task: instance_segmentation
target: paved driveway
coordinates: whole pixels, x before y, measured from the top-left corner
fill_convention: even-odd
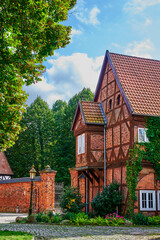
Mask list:
[[[20,214],[14,213],[0,213],[0,223],[6,223],[15,222],[16,217],[18,216],[22,217],[26,217],[28,215],[26,214],[22,214],[18,213]]]
[[[16,224],[10,223],[12,224],[0,224],[0,230],[21,231],[32,233],[35,237],[36,235],[35,240],[51,240],[49,239],[62,240],[66,239],[69,240],[106,240],[104,239],[113,240],[149,240],[153,239],[160,240],[160,228],[158,227],[110,227],[102,226],[104,227],[98,226],[82,226],[84,227],[68,226],[53,225],[43,224],[20,224],[14,223]]]

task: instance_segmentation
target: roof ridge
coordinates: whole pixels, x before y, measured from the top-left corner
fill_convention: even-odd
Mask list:
[[[134,58],[138,59],[136,58],[140,59],[153,61],[160,62],[160,60],[155,59],[151,58],[148,58],[135,56],[124,54],[117,53],[111,52],[108,51],[109,54],[111,54],[123,56],[128,57]]]

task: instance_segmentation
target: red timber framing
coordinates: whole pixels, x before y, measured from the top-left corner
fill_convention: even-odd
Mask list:
[[[121,213],[125,215],[127,208],[127,201],[128,197],[126,181],[126,160],[128,159],[129,149],[133,148],[135,142],[137,142],[138,128],[144,128],[146,115],[136,113],[131,104],[125,91],[121,83],[117,72],[112,61],[112,53],[111,57],[108,51],[105,57],[95,95],[93,103],[101,103],[107,123],[105,139],[106,163],[106,180],[107,186],[116,179],[120,184],[120,190],[123,197],[121,209]],[[87,110],[84,108],[85,104],[78,103],[78,105],[72,127],[76,140],[76,163],[74,171],[71,171],[71,179],[73,179],[75,172],[77,172],[78,180],[77,185],[84,197],[83,201],[86,202],[86,209],[90,211],[91,209],[90,203],[97,193],[102,191],[104,184],[104,124],[96,124],[92,122],[87,122],[86,119]],[[154,190],[156,195],[158,190],[160,190],[160,184],[156,183],[156,178],[151,163],[143,160],[142,164],[143,169],[140,173],[137,188],[137,192],[138,201],[135,203],[136,207],[135,212],[140,211],[140,191],[145,190]],[[81,154],[78,154],[78,136],[85,133],[85,153]],[[150,211],[149,214],[158,214],[158,207],[155,211]],[[156,198],[156,206],[157,204],[157,196]],[[147,213],[146,211],[141,211]]]

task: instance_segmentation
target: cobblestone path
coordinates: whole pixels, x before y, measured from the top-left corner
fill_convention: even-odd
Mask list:
[[[27,232],[32,234],[35,236],[34,240],[48,240],[52,239],[61,240],[67,239],[65,240],[106,240],[104,239],[113,240],[122,240],[120,239],[129,240],[152,240],[150,239],[160,240],[160,228],[158,227],[122,227],[90,226],[77,227],[73,226],[67,226],[36,224],[20,224],[13,223],[9,224],[0,224],[0,230],[4,230],[17,231]]]

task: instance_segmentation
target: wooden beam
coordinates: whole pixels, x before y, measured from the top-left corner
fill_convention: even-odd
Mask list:
[[[93,185],[93,180],[86,171],[82,171],[84,174],[89,180]]]
[[[101,180],[104,181],[104,179],[101,173],[98,169],[95,168],[94,170],[98,175]]]
[[[98,183],[99,183],[99,179],[92,170],[89,170],[90,173],[97,182]]]

